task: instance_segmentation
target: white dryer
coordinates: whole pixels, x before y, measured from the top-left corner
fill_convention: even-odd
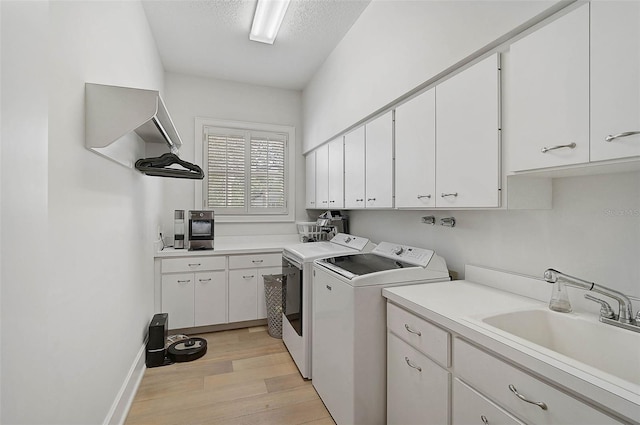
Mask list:
[[[430,250],[382,242],[372,252],[337,256],[315,261],[313,271],[312,367],[313,385],[338,425],[357,424],[365,425],[384,424],[386,420],[386,306],[382,293],[382,288],[403,285],[446,281],[450,280],[445,260]]]

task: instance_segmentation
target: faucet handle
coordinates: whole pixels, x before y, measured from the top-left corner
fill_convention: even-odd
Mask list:
[[[599,298],[592,296],[589,294],[584,294],[584,298],[601,304],[600,315],[602,317],[610,319],[616,319],[616,316],[609,303]]]

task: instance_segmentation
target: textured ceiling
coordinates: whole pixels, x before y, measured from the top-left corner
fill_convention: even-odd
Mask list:
[[[249,41],[249,33],[256,4],[256,0],[144,0],[143,5],[166,71],[289,89],[302,89],[367,6],[370,0],[292,0],[283,21],[278,37],[273,45]]]

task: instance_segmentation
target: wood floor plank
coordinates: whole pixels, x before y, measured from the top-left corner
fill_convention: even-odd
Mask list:
[[[311,383],[303,379],[281,340],[269,336],[265,326],[196,335],[207,340],[207,354],[200,359],[157,368],[147,369],[131,407],[125,425],[151,424],[156,425],[223,424],[285,424],[335,425]]]

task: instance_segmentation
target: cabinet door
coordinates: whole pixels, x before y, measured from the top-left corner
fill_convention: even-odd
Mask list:
[[[640,155],[640,1],[600,1],[591,3],[591,24],[590,28],[591,44],[590,66],[591,74],[590,92],[591,98],[591,160],[595,161],[636,156]],[[627,136],[616,138],[610,142],[606,141],[607,136],[630,132],[638,132]]]
[[[344,188],[345,208],[353,209],[354,208],[365,208],[364,200],[365,196],[365,128],[363,126],[345,135],[344,148]]]
[[[554,21],[511,45],[509,54],[511,67],[508,94],[510,98],[512,122],[508,138],[510,157],[511,171],[525,170],[589,162],[589,5],[586,4]]]
[[[315,150],[316,160],[316,174],[315,179],[316,185],[315,189],[316,193],[316,207],[319,208],[324,209],[328,208],[329,202],[328,182],[329,180],[329,151],[328,146],[326,143]]]
[[[395,114],[395,206],[399,208],[424,207],[435,207],[435,172],[436,168],[435,157],[436,148],[435,117],[435,89],[431,89],[397,108]]]
[[[449,424],[449,388],[450,376],[448,372],[391,333],[388,333],[387,374],[387,424]]]
[[[499,68],[499,56],[496,54],[489,57],[436,86],[436,165],[436,207],[498,207],[500,200],[500,172],[499,87],[500,83]]]
[[[328,177],[329,207],[331,209],[344,207],[344,146],[343,137],[339,137],[328,144],[329,154],[328,152],[329,161],[328,165],[329,169]]]
[[[272,267],[268,268],[262,268],[258,269],[257,296],[257,319],[262,319],[267,318],[267,313],[265,292],[264,285],[264,276],[267,275],[282,274],[282,267]]]
[[[452,419],[451,424],[479,424],[504,425],[522,425],[524,424],[486,398],[456,378],[453,382]]]
[[[205,272],[195,273],[194,306],[194,326],[201,326],[219,324],[227,322],[227,316],[226,271],[216,271],[214,272]]]
[[[309,153],[305,156],[306,172],[306,179],[305,181],[306,185],[305,208],[312,209],[316,208],[315,176],[316,172],[316,164],[315,151]]]
[[[170,274],[162,275],[162,312],[169,314],[169,328],[174,329],[194,327],[194,273],[183,273],[181,274]]]
[[[389,112],[365,125],[365,177],[365,188],[366,200],[365,204],[367,208],[389,208],[393,207],[393,129],[392,112]]]
[[[239,270],[229,270],[228,298],[229,320],[230,323],[257,319],[257,293],[258,269],[243,269]]]

